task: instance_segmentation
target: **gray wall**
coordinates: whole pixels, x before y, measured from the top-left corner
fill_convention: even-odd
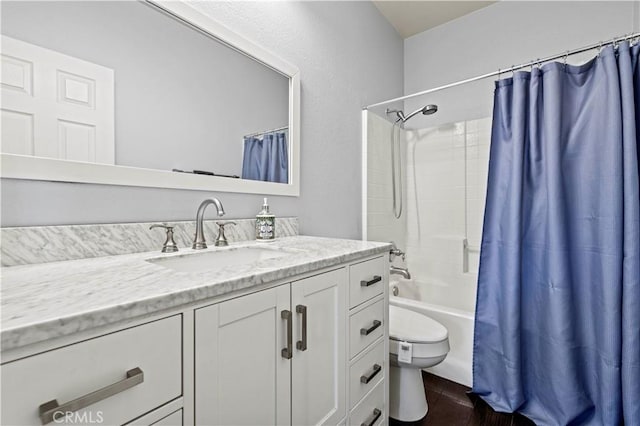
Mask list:
[[[210,170],[217,173],[241,175],[243,135],[287,125],[289,81],[286,77],[189,27],[143,3],[131,1],[48,1],[2,2],[2,34],[111,68],[115,75],[116,164],[156,169]]]
[[[270,197],[271,209],[278,215],[299,216],[301,233],[311,235],[359,238],[361,226],[361,109],[364,105],[401,95],[403,82],[403,63],[402,40],[371,3],[355,2],[198,2],[193,5],[231,28],[300,68],[302,84],[301,123],[301,197]],[[252,217],[259,209],[263,197],[256,195],[153,189],[82,184],[23,181],[4,179],[2,183],[2,226],[170,220],[189,220],[193,218],[198,204],[204,197],[217,196],[223,201],[230,217]]]
[[[529,61],[577,48],[638,30],[638,2],[602,1],[501,1],[455,20],[406,39],[404,43],[405,94],[413,93]],[[489,78],[477,83],[469,84],[405,101],[406,110],[412,111],[427,103],[438,103],[439,113],[429,117],[417,116],[408,123],[410,128],[425,128],[438,124],[490,116],[492,111],[494,78]],[[593,51],[569,58],[568,63],[580,63],[595,56],[597,52]],[[503,78],[512,76],[508,72]]]

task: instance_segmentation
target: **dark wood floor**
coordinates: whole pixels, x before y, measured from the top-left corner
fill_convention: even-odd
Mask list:
[[[389,424],[393,426],[531,426],[535,424],[528,419],[518,414],[513,415],[509,414],[497,413],[482,400],[474,395],[468,394],[469,388],[439,377],[423,372],[423,376],[429,409],[427,416],[422,421],[407,423],[390,419]]]

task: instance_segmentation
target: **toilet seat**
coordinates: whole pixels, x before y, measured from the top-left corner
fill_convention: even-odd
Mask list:
[[[412,358],[431,358],[445,356],[449,351],[448,331],[442,324],[422,314],[392,305],[389,305],[389,323],[390,327],[389,334],[390,338],[389,343],[389,350],[391,355],[397,355],[399,346],[399,342],[405,342],[412,343]]]
[[[448,339],[448,331],[443,325],[427,316],[398,306],[389,305],[389,321],[390,327],[389,334],[391,339],[402,341],[417,343],[435,343]]]

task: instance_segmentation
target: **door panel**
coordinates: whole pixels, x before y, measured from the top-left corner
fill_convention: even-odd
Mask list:
[[[115,164],[114,131],[114,73],[111,69],[48,49],[2,35],[2,46],[0,83],[2,98],[1,118],[2,130],[2,152],[11,154],[28,155],[96,163]]]
[[[289,310],[289,284],[263,291],[196,310],[195,345],[195,412],[196,424],[217,425],[290,425],[290,382],[291,378],[290,361],[282,357],[280,350],[286,346],[286,323],[281,317],[282,310]]]
[[[292,307],[295,316],[294,327],[294,340],[300,343],[294,351],[292,362],[292,420],[294,425],[336,424],[346,415],[345,399],[346,391],[346,269],[340,269],[295,282],[291,285]],[[306,307],[307,323],[306,349],[303,349],[303,314],[301,309],[295,310],[299,306]]]

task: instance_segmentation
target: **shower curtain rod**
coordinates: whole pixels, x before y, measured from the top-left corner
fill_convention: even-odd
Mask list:
[[[261,135],[268,133],[276,132],[280,131],[287,130],[289,126],[283,126],[278,128],[272,129],[266,131],[251,133],[253,134],[244,135],[244,137],[251,137]]]
[[[487,78],[497,76],[524,68],[530,67],[541,64],[541,63],[563,58],[595,49],[599,49],[608,44],[614,44],[624,41],[640,37],[640,32],[636,32],[628,35],[617,38],[607,42],[600,42],[576,49],[567,51],[563,53],[550,56],[510,67],[463,80],[430,89],[372,104],[363,109],[367,109],[409,99],[427,94],[473,82]]]

